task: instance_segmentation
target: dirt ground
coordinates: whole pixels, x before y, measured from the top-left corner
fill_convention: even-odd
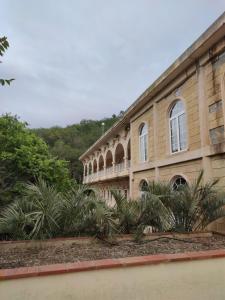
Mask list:
[[[141,243],[136,243],[131,240],[125,240],[119,241],[116,245],[112,245],[94,240],[89,243],[78,243],[75,241],[69,244],[63,243],[56,245],[47,244],[42,247],[30,247],[24,249],[20,247],[9,247],[7,250],[6,247],[0,247],[0,269],[42,265],[60,263],[84,261],[85,260],[95,260],[107,258],[118,258],[134,256],[139,256],[164,253],[174,253],[218,249],[225,249],[225,236],[214,235],[211,237],[206,237],[183,239],[175,239],[163,238],[153,241],[144,241]]]

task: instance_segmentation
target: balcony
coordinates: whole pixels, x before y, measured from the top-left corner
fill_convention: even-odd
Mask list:
[[[130,163],[130,161],[128,160],[126,165],[126,167],[124,162],[118,163],[120,164],[115,164],[114,167],[112,166],[91,174],[84,176],[83,183],[85,184],[90,183],[112,179],[118,177],[124,177],[129,175]]]

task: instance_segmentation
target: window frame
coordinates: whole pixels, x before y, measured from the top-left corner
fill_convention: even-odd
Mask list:
[[[148,127],[146,122],[143,122],[139,127],[139,161],[142,163],[144,163],[148,161]],[[146,148],[143,149],[143,153],[142,154],[142,149],[141,145],[142,145],[141,141],[143,138],[144,142],[146,138],[146,142],[143,144],[146,145]],[[146,125],[146,132],[143,134],[141,134],[141,132]]]
[[[187,178],[183,175],[179,174],[174,176],[173,176],[170,182],[171,184],[171,188],[172,186],[173,191],[177,191],[179,187],[180,186],[184,185],[188,185],[189,184]],[[179,178],[179,180],[181,179],[185,181],[185,184],[181,184],[177,185],[176,182]],[[175,183],[177,186],[177,187],[175,190],[174,187]]]
[[[139,187],[140,199],[143,200],[145,199],[146,191],[142,190],[143,186],[143,184],[146,184],[148,187],[148,181],[145,179],[141,179],[140,184],[139,182]]]
[[[175,100],[170,107],[168,114],[169,116],[169,136],[170,154],[173,155],[182,152],[187,151],[188,147],[188,132],[187,121],[187,117],[185,105],[183,100],[179,98],[180,99]],[[183,115],[185,116],[184,127],[185,125],[186,135],[186,145],[184,149],[181,149],[180,138],[179,118],[179,117]],[[177,128],[177,143],[178,149],[177,151],[173,151],[172,146],[172,133],[171,128],[172,130],[171,123],[172,120],[175,120]],[[174,116],[172,117],[170,116],[175,106],[178,102],[182,102],[184,107],[182,111],[178,113]]]

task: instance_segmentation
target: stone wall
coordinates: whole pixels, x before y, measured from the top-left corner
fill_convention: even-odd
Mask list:
[[[171,82],[165,91],[160,91],[154,98],[150,99],[148,104],[131,119],[131,135],[132,153],[131,164],[133,172],[132,177],[132,196],[137,197],[140,183],[142,179],[169,181],[176,175],[181,175],[189,182],[195,179],[202,168],[204,171],[204,182],[216,178],[220,179],[218,186],[225,188],[225,141],[224,130],[225,108],[225,41],[223,40],[213,47],[211,52],[204,55],[195,63],[186,70],[186,74],[189,74],[184,81],[184,72],[176,78],[176,82]],[[187,124],[187,138],[188,146],[184,151],[177,153],[171,153],[170,146],[169,117],[170,108],[177,99],[181,99],[185,105]],[[138,129],[144,121],[149,126],[148,147],[148,162],[140,163],[139,156]]]

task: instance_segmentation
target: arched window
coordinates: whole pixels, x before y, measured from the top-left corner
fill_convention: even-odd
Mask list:
[[[108,150],[106,154],[106,155],[105,161],[106,165],[107,170],[108,168],[112,168],[113,164],[113,156],[111,150]]]
[[[88,169],[88,173],[89,175],[92,174],[92,170],[93,172],[92,167],[92,166],[91,162],[89,162]]]
[[[97,161],[98,160],[94,159],[93,166],[93,173],[96,173],[97,171]]]
[[[88,166],[86,164],[84,167],[84,176],[87,176],[87,172]]]
[[[148,184],[146,180],[142,180],[140,183],[139,188],[140,186],[140,198],[143,199],[144,199],[145,196],[148,188]]]
[[[148,129],[146,124],[142,124],[139,131],[139,145],[140,157],[140,161],[143,162],[147,161],[147,150],[148,144],[147,146],[148,134]]]
[[[104,159],[102,155],[100,155],[98,165],[99,163],[99,171],[105,170],[104,169]]]
[[[185,178],[181,176],[175,176],[172,180],[172,189],[176,191],[177,190],[181,187],[187,185],[187,182]]]
[[[170,112],[170,131],[171,151],[173,153],[178,152],[186,149],[187,145],[187,141],[186,120],[186,115],[184,105],[182,101],[178,100],[173,106]]]

